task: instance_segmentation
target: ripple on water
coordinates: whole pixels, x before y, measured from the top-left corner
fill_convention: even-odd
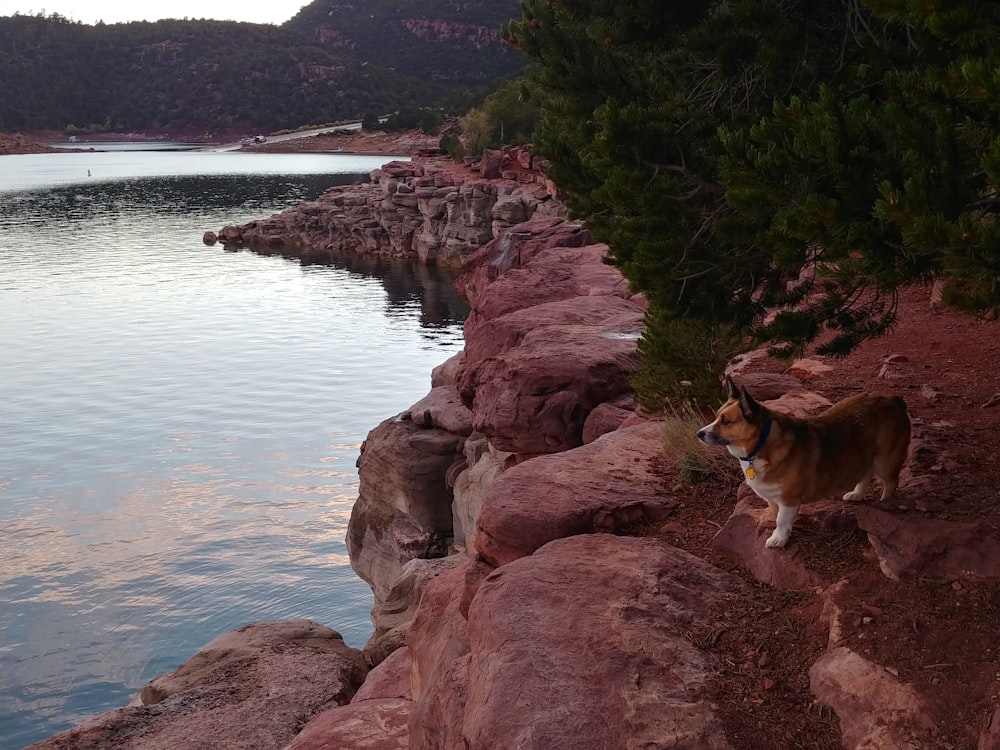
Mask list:
[[[460,348],[464,309],[445,274],[410,274],[396,265],[348,261],[321,267],[202,246],[202,231],[271,213],[319,192],[318,182],[285,178],[161,179],[126,185],[81,185],[4,195],[0,208],[0,381],[5,385],[0,417],[0,647],[0,736],[21,747],[94,713],[124,704],[146,680],[179,664],[214,636],[250,621],[306,616],[336,629],[358,647],[370,635],[370,591],[350,570],[344,538],[358,483],[354,462],[367,430],[426,394],[431,369]]]

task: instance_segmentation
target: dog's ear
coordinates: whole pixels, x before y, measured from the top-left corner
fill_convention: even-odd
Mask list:
[[[724,378],[723,383],[725,394],[727,399],[739,399],[739,390],[731,377],[727,374]]]
[[[745,388],[740,388],[738,397],[742,418],[750,423],[756,421],[760,414],[762,407],[753,398]]]

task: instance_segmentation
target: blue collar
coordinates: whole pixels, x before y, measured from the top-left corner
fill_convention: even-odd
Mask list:
[[[752,464],[757,455],[763,446],[769,435],[772,425],[772,421],[768,419],[757,443],[753,449],[743,460],[744,460]]]

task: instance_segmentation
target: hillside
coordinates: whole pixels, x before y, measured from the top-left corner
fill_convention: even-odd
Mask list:
[[[501,42],[480,45],[479,36],[492,37],[486,26],[502,13],[485,17],[482,29],[465,39],[409,35],[383,39],[380,45],[407,63],[396,72],[379,65],[366,54],[384,29],[394,29],[405,23],[384,5],[378,15],[345,19],[344,34],[354,41],[347,45],[323,47],[317,36],[329,37],[332,27],[328,19],[312,34],[306,12],[322,14],[322,8],[307,7],[285,27],[204,20],[170,20],[89,26],[57,16],[0,16],[0,132],[59,130],[69,127],[94,130],[273,130],[359,118],[368,112],[384,113],[406,107],[436,106],[454,97],[471,79],[482,86],[521,65]],[[471,71],[463,78],[455,76],[458,69]],[[359,59],[350,56],[359,50],[365,51]],[[449,59],[455,67],[449,72],[445,63]]]
[[[431,0],[369,0],[363,3],[344,2],[340,0],[315,0],[283,27],[320,42],[326,48],[361,61],[365,61],[434,82],[475,87],[520,70],[524,65],[524,59],[500,38],[500,27],[511,18],[521,16],[517,0],[450,0],[446,2]]]

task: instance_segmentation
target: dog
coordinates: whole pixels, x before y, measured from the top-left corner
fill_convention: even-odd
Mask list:
[[[739,460],[747,484],[776,513],[776,528],[765,543],[770,548],[786,546],[801,505],[842,493],[845,501],[858,501],[867,493],[873,474],[878,475],[883,485],[881,501],[890,499],[897,488],[900,472],[908,456],[911,433],[911,424],[905,403],[900,397],[861,393],[840,401],[818,416],[800,418],[770,410],[753,399],[745,388],[739,388],[727,377],[725,385],[728,399],[716,412],[714,421],[697,431],[697,438],[707,445],[724,446]]]

